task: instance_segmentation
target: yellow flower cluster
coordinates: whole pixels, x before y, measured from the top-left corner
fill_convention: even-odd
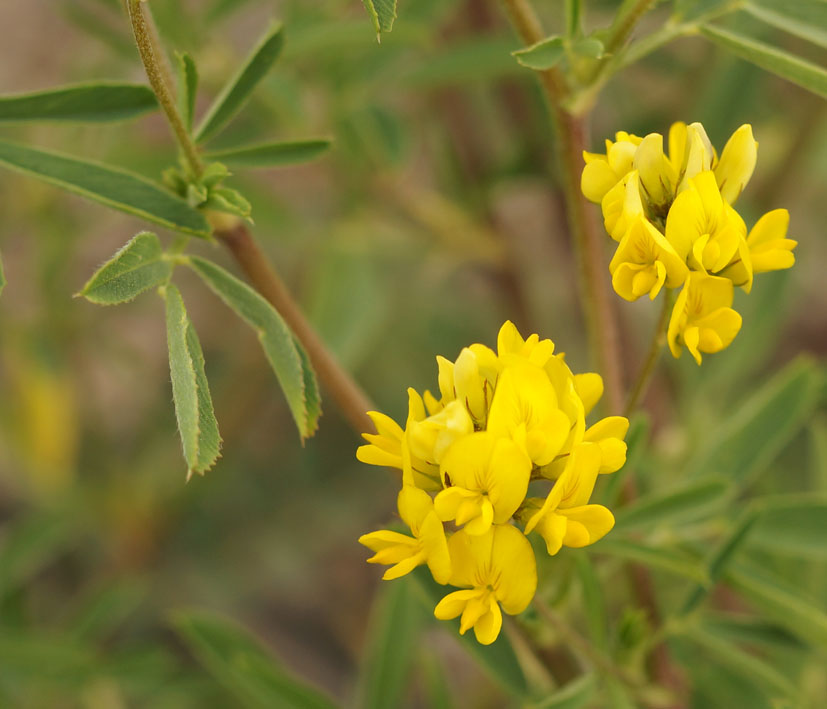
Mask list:
[[[750,293],[754,274],[792,267],[796,242],[786,238],[789,216],[786,209],[776,209],[762,216],[748,233],[743,219],[732,206],[750,179],[756,163],[758,145],[748,124],[741,126],[730,138],[719,158],[701,123],[674,123],[669,130],[667,155],[662,134],[652,133],[642,138],[618,131],[614,141],[606,140],[606,154],[584,153],[585,165],[581,180],[581,190],[588,200],[601,204],[606,230],[619,244],[610,265],[613,287],[620,296],[632,302],[646,293],[653,300],[664,286],[668,289],[683,287],[672,311],[667,333],[671,354],[679,358],[684,345],[700,365],[703,353],[716,353],[729,345],[741,327],[741,317],[732,307],[734,285]]]
[[[463,349],[454,362],[437,356],[439,399],[426,390],[422,396],[409,388],[408,418],[404,429],[382,413],[369,412],[378,433],[363,435],[369,444],[359,447],[356,458],[365,463],[402,469],[402,486],[398,499],[398,512],[411,534],[383,530],[364,535],[358,540],[376,554],[368,562],[390,565],[383,578],[394,579],[425,563],[436,581],[462,589],[448,594],[435,608],[436,618],[451,619],[461,615],[460,633],[473,627],[478,642],[488,644],[495,640],[502,626],[502,610],[511,615],[523,612],[537,591],[536,557],[526,535],[535,530],[544,540],[548,553],[554,556],[562,546],[583,547],[603,537],[615,524],[609,509],[589,502],[598,474],[615,472],[625,464],[628,420],[614,415],[586,427],[586,417],[602,395],[603,381],[596,373],[573,375],[561,354],[554,354],[554,343],[535,334],[524,340],[511,322],[505,322],[498,335],[497,352],[479,343]],[[542,489],[543,481],[554,483],[546,497],[528,497],[530,483]]]

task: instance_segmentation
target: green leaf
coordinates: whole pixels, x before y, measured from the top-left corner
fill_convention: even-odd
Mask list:
[[[302,367],[302,358],[296,348],[293,335],[281,317],[267,301],[249,286],[214,263],[197,257],[192,257],[188,263],[220,298],[243,319],[255,329],[268,360],[278,379],[285,394],[289,407],[303,439],[312,435],[315,427],[312,414],[308,409],[308,390],[304,382],[305,376],[310,376],[307,369]]]
[[[581,0],[565,0],[565,13],[566,33],[569,38],[575,38],[581,34]]]
[[[204,216],[178,197],[139,175],[117,168],[56,153],[36,149],[0,140],[0,163],[14,170],[34,177],[115,209],[137,216],[175,231],[201,237],[208,237],[211,230]]]
[[[589,673],[581,676],[569,682],[546,698],[529,706],[533,709],[578,709],[586,705],[592,698],[597,688],[597,683],[593,674]]]
[[[802,597],[799,589],[762,571],[743,564],[736,564],[726,573],[726,581],[762,613],[763,617],[774,621],[817,648],[827,647],[827,615],[822,608]]]
[[[459,620],[456,621],[442,621],[439,625],[449,628],[448,632],[452,634],[469,654],[491,678],[513,697],[526,698],[529,693],[527,682],[516,654],[506,634],[503,631],[491,645],[482,645],[476,641],[473,632],[459,635]],[[411,577],[415,579],[421,593],[422,601],[428,613],[432,614],[436,605],[451,589],[437,584],[425,567],[420,566],[412,572]]]
[[[229,620],[207,612],[187,611],[176,613],[173,617],[173,626],[185,644],[214,677],[246,707],[266,707],[276,709],[332,709],[335,705],[320,692],[294,677],[282,668],[276,660],[249,631]]]
[[[778,624],[753,615],[725,613],[712,613],[706,612],[700,626],[717,636],[733,642],[745,644],[751,646],[762,646],[787,652],[793,650],[801,650],[807,647],[798,638]]]
[[[712,553],[708,559],[706,565],[708,572],[709,582],[699,584],[689,593],[683,606],[682,614],[686,615],[692,612],[706,596],[736,555],[755,523],[757,516],[756,509],[746,509],[732,531]]]
[[[180,293],[174,285],[170,284],[165,287],[163,292],[166,303],[166,321],[171,379],[176,415],[185,458],[190,472],[204,473],[212,467],[219,456],[221,440],[204,369],[204,359],[199,340],[189,319]]]
[[[305,402],[307,417],[307,435],[312,436],[318,428],[318,421],[322,414],[321,397],[317,377],[309,357],[305,349],[298,339],[294,336],[294,344],[300,358],[303,375]]]
[[[719,427],[714,439],[688,466],[688,475],[720,474],[742,485],[752,481],[770,466],[784,447],[808,422],[817,402],[821,378],[819,370],[808,359],[800,359],[790,364],[765,384],[747,401],[740,406],[735,414]]]
[[[598,59],[604,55],[604,45],[599,39],[592,37],[588,37],[576,40],[571,43],[571,51],[582,56]]]
[[[178,68],[178,108],[188,131],[192,130],[199,77],[195,62],[187,52],[176,53]]]
[[[789,697],[796,697],[798,693],[796,687],[781,673],[757,657],[747,653],[736,646],[696,627],[692,627],[685,631],[686,636],[701,647],[714,660],[721,663],[734,672],[742,675],[751,682],[758,682],[771,692],[778,692]]]
[[[360,698],[357,704],[361,709],[378,709],[406,705],[405,694],[410,682],[411,669],[419,641],[419,636],[425,617],[423,608],[415,594],[414,581],[408,577],[381,584],[381,591],[378,595],[371,618],[360,680]]]
[[[379,40],[382,32],[391,32],[396,17],[396,0],[363,0],[363,3],[371,19]]]
[[[206,158],[213,160],[218,160],[233,167],[252,168],[265,168],[304,163],[316,159],[330,148],[331,143],[330,139],[310,139],[296,141],[274,142],[245,146],[206,153]]]
[[[51,121],[106,122],[128,119],[158,109],[158,103],[151,89],[146,85],[110,82],[94,82],[63,87],[30,93],[0,96],[0,122],[14,122],[38,120]]]
[[[207,112],[195,134],[196,142],[203,142],[217,135],[226,125],[244,106],[255,88],[273,65],[281,53],[284,43],[283,25],[279,23],[272,25],[252,51],[238,72],[224,87]]]
[[[748,0],[740,7],[750,14],[768,24],[814,43],[827,49],[827,4],[822,0],[769,0]]]
[[[536,70],[545,70],[553,68],[563,57],[565,53],[565,46],[564,39],[559,36],[552,36],[525,48],[514,51],[512,54],[517,60],[519,64],[525,67]]]
[[[584,614],[589,627],[589,632],[593,645],[604,652],[608,649],[608,620],[606,612],[606,605],[602,586],[594,566],[587,554],[580,554],[575,557],[575,564],[580,583],[583,598]]]
[[[709,583],[709,576],[701,563],[695,559],[675,550],[636,543],[626,540],[612,537],[601,540],[591,547],[594,553],[605,554],[636,562],[696,581],[704,586]]]
[[[764,549],[786,555],[827,561],[827,498],[811,493],[798,495],[780,496],[759,501],[756,505],[760,511],[750,538],[750,543],[760,546]]]
[[[822,97],[827,98],[827,70],[817,65],[793,55],[785,51],[743,35],[717,27],[706,25],[700,30],[703,35],[731,52],[737,56],[800,86]]]
[[[140,294],[167,281],[172,273],[172,262],[164,258],[164,253],[159,239],[155,234],[148,232],[141,232],[124,245],[113,257],[97,270],[78,294],[93,303],[104,305],[111,305],[130,301]]]
[[[731,496],[732,484],[723,479],[717,478],[689,483],[678,488],[654,493],[641,497],[628,507],[620,509],[616,515],[615,531],[651,527],[661,524],[675,525],[696,520],[720,507]]]

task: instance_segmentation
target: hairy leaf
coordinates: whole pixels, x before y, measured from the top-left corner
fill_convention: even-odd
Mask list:
[[[12,169],[34,177],[115,209],[137,216],[175,231],[201,237],[208,237],[211,229],[204,216],[181,199],[141,176],[121,169],[52,152],[0,140],[0,163]]]
[[[268,360],[280,383],[302,438],[310,437],[315,429],[314,411],[309,410],[308,391],[315,395],[305,384],[305,377],[313,376],[312,371],[302,366],[302,357],[297,350],[293,335],[281,317],[267,301],[249,286],[214,263],[197,257],[191,257],[189,264],[215,293],[244,320],[255,329]]]
[[[197,68],[193,59],[187,52],[176,53],[178,68],[178,107],[187,129],[192,130],[199,78]]]
[[[273,24],[254,48],[240,69],[224,87],[207,112],[194,136],[198,142],[203,142],[217,135],[226,125],[244,106],[255,88],[273,65],[281,53],[284,43],[284,33],[282,24]]]
[[[41,120],[48,121],[104,122],[118,121],[159,109],[158,103],[151,89],[147,85],[110,82],[93,82],[22,94],[0,96],[0,122],[11,122]]]
[[[113,257],[97,270],[78,294],[93,303],[104,305],[110,305],[130,301],[140,294],[167,281],[172,273],[172,262],[165,260],[160,241],[155,234],[148,232],[141,232],[134,237],[116,253]]]
[[[180,294],[175,285],[169,284],[164,290],[170,370],[176,415],[184,453],[190,472],[204,473],[211,468],[219,456],[221,441],[204,368],[204,359],[199,340],[190,321]]]
[[[207,612],[186,611],[176,613],[173,618],[173,625],[178,634],[195,656],[218,681],[246,707],[266,707],[276,709],[333,709],[334,705],[325,695],[289,674],[249,631],[229,620]]]
[[[266,168],[308,162],[317,158],[329,149],[331,141],[327,139],[310,139],[297,141],[274,142],[233,148],[207,153],[206,157],[212,160],[218,160],[232,167],[253,168]]]

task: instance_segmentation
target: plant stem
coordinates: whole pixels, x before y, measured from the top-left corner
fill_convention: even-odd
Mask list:
[[[340,408],[349,423],[357,433],[374,431],[374,426],[366,412],[376,408],[354,380],[342,367],[311,326],[281,279],[254,239],[245,223],[237,221],[234,225],[215,229],[215,236],[225,244],[255,289],[273,305],[305,348],[314,368],[323,384]]]
[[[632,6],[625,12],[621,11],[609,31],[609,35],[605,44],[605,54],[612,55],[623,47],[641,16],[647,12],[658,0],[635,0]]]
[[[640,399],[644,394],[654,372],[661,351],[666,342],[666,330],[674,297],[674,289],[666,289],[664,294],[660,313],[653,334],[648,352],[633,386],[628,396],[623,416],[629,417],[634,411]]]
[[[580,190],[580,174],[582,166],[582,153],[585,148],[585,120],[570,113],[562,106],[567,94],[565,81],[557,68],[537,72],[545,94],[558,142],[557,155],[566,203],[568,221],[578,261],[581,291],[592,357],[604,379],[608,408],[613,414],[621,411],[623,402],[617,325],[605,280],[601,275],[606,268],[598,235],[591,210]],[[545,34],[538,18],[527,0],[502,0],[515,29],[526,44],[533,44],[544,38]]]
[[[178,111],[172,91],[164,76],[170,72],[165,68],[164,59],[156,54],[155,41],[156,33],[145,14],[142,0],[127,0],[127,7],[135,41],[150,84],[178,141],[187,163],[194,177],[199,177],[203,171],[203,163],[196,147]]]

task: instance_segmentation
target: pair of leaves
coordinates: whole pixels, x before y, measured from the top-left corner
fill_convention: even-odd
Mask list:
[[[220,438],[204,369],[203,352],[178,290],[168,283],[174,262],[164,253],[157,235],[145,232],[136,236],[95,273],[79,294],[96,304],[111,305],[129,301],[151,288],[160,287],[166,299],[166,317],[172,384],[177,418],[185,456],[190,471],[203,473],[213,465],[219,454]],[[274,308],[250,287],[218,266],[200,257],[176,257],[191,266],[207,285],[256,331],[269,362],[281,384],[302,439],[315,433],[321,409],[318,387],[308,356]]]
[[[604,52],[603,42],[594,37],[568,38],[560,36],[551,36],[525,48],[512,52],[518,63],[523,66],[538,71],[548,70],[556,66],[566,55],[567,51],[580,56],[595,59],[602,57]]]

